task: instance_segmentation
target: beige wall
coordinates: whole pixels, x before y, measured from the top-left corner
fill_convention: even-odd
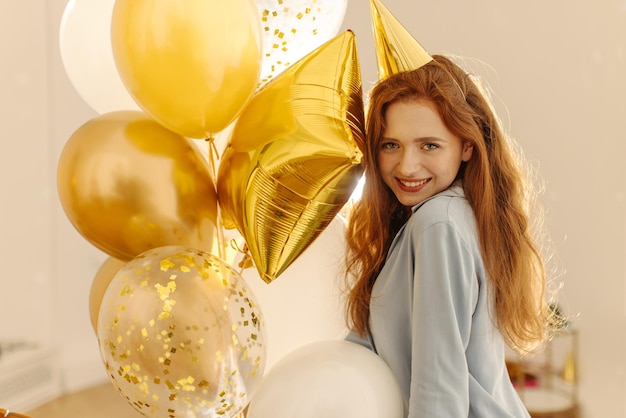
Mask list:
[[[507,2],[494,0],[417,2],[386,0],[386,4],[431,53],[450,53],[476,59],[473,69],[488,80],[497,95],[496,105],[505,123],[535,163],[546,184],[544,200],[548,210],[548,226],[564,275],[563,303],[570,314],[581,314],[575,323],[581,335],[579,367],[581,401],[585,417],[619,418],[626,416],[626,333],[625,218],[626,82],[626,4],[619,0],[531,0],[524,2]],[[2,0],[0,19],[0,113],[3,163],[0,167],[0,258],[1,273],[0,341],[30,337],[60,344],[67,391],[105,378],[88,317],[87,297],[92,277],[105,256],[91,246],[72,228],[62,211],[56,195],[55,173],[58,155],[68,137],[94,114],[72,87],[62,67],[58,47],[58,28],[66,0]],[[366,91],[376,78],[367,0],[350,0],[344,26],[356,32]]]
[[[49,335],[50,321],[50,299],[47,294],[52,290],[50,270],[51,261],[50,246],[53,220],[51,212],[52,202],[50,195],[49,169],[53,163],[50,157],[51,148],[50,124],[48,112],[48,81],[46,72],[47,50],[44,40],[46,35],[47,15],[41,7],[29,14],[22,4],[15,1],[10,3],[10,13],[0,13],[0,25],[2,32],[0,39],[0,52],[3,60],[0,68],[2,161],[0,180],[1,199],[0,210],[0,263],[2,270],[3,303],[0,318],[0,327],[3,336],[27,337],[31,332],[40,337]],[[20,295],[19,304],[15,299],[14,295]],[[21,313],[19,320],[15,320],[16,313]]]
[[[547,226],[555,246],[564,284],[562,303],[570,314],[581,314],[574,323],[580,333],[580,397],[585,417],[626,417],[626,333],[625,208],[626,99],[626,2],[617,0],[563,0],[514,2],[497,0],[456,1],[452,0],[426,1],[388,0],[384,2],[426,49],[433,53],[449,53],[484,62],[473,67],[487,79],[496,94],[496,105],[505,124],[538,168],[546,186],[544,201],[548,211]],[[376,80],[369,25],[365,16],[367,0],[352,0],[345,24],[356,31],[365,81]]]
[[[485,73],[498,97],[502,116],[511,131],[534,161],[546,183],[545,203],[548,210],[548,225],[564,274],[563,303],[570,314],[581,313],[575,325],[580,331],[580,393],[585,417],[625,417],[625,385],[626,322],[624,254],[625,250],[624,157],[626,146],[626,8],[617,1],[554,1],[504,2],[493,0],[458,2],[445,0],[436,2],[388,2],[389,7],[406,22],[409,29],[431,52],[447,52],[480,59],[491,67]]]

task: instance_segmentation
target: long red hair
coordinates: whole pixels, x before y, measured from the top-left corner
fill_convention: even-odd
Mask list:
[[[366,145],[364,150],[365,182],[361,199],[354,204],[348,218],[346,270],[350,285],[347,303],[347,314],[349,325],[361,334],[367,332],[369,317],[369,303],[374,283],[385,262],[386,254],[395,235],[411,214],[410,209],[400,204],[380,176],[377,158],[385,125],[385,112],[390,104],[399,100],[424,99],[433,103],[450,131],[473,145],[473,152],[470,160],[462,165],[459,173],[467,200],[473,209],[477,223],[482,256],[490,280],[495,309],[495,322],[510,346],[523,353],[533,351],[547,336],[550,311],[545,300],[546,276],[542,255],[536,241],[530,213],[534,199],[532,184],[522,164],[522,156],[505,135],[496,116],[478,83],[456,64],[444,56],[435,55],[431,62],[416,70],[398,73],[380,82],[371,91],[367,118]],[[539,220],[538,213],[533,213],[533,221]]]

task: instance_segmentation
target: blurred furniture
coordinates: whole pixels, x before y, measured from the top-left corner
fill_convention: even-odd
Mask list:
[[[532,418],[579,418],[577,378],[578,332],[574,329],[565,327],[556,331],[555,336],[547,344],[543,352],[531,358],[519,358],[507,362],[510,376],[522,400],[526,406]]]
[[[30,418],[29,416],[17,413],[12,412],[9,410],[4,409],[0,408],[0,417],[3,418]]]
[[[61,391],[61,381],[59,353],[56,348],[35,342],[17,341],[0,341],[0,407],[12,411],[26,411],[60,395]],[[10,417],[18,417],[13,412]],[[0,418],[4,418],[1,412]]]

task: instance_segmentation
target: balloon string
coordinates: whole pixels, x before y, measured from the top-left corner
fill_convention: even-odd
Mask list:
[[[244,255],[242,259],[238,264],[240,268],[239,274],[242,274],[245,269],[253,267],[252,259],[247,244],[244,242],[243,248],[240,247],[238,242],[234,238],[230,242],[232,249],[241,253]]]
[[[218,198],[217,207],[217,236],[219,256],[222,261],[229,262],[226,259],[226,251],[227,245],[225,239],[224,232],[225,228],[223,222],[221,214],[221,209]],[[231,239],[230,244],[231,249],[243,254],[243,259],[237,264],[240,269],[238,273],[241,275],[245,269],[253,267],[253,262],[247,245],[244,241],[243,249],[235,239]],[[205,140],[209,143],[209,150],[208,155],[214,181],[217,181],[217,174],[216,163],[220,157],[213,136],[211,136]]]
[[[226,263],[226,247],[224,235],[224,226],[222,221],[221,208],[220,209],[219,199],[217,199],[217,217],[216,221],[218,253],[219,258]],[[212,172],[212,177],[214,182],[214,186],[216,186],[217,178],[217,160],[218,162],[220,157],[215,142],[214,138],[211,134],[206,140],[208,142],[209,146],[208,156],[210,165]]]
[[[205,138],[209,145],[209,153],[208,151],[209,162],[211,166],[213,173],[214,177],[215,181],[217,176],[216,167],[216,161],[220,160],[219,152],[215,143],[215,139],[211,134],[210,138]]]

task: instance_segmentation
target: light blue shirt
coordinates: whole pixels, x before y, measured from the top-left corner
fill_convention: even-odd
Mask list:
[[[443,418],[478,417],[483,418],[530,417],[511,383],[505,364],[505,346],[501,335],[492,321],[493,306],[489,286],[481,256],[474,216],[460,185],[455,184],[448,189],[413,207],[413,214],[396,236],[389,250],[386,262],[374,285],[370,305],[370,341],[364,341],[352,334],[346,339],[363,344],[376,352],[388,365],[395,376],[403,393],[405,414],[409,418]]]

